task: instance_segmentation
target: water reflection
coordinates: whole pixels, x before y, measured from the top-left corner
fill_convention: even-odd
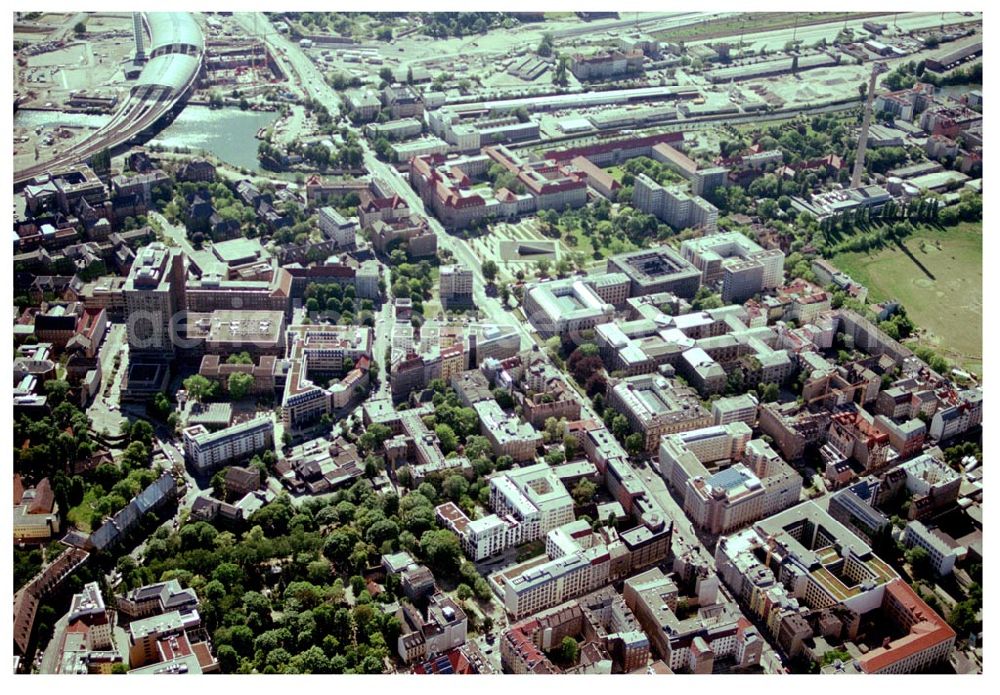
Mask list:
[[[276,112],[258,112],[227,109],[214,110],[204,106],[187,106],[169,127],[159,133],[150,143],[170,149],[177,147],[187,148],[194,152],[204,150],[235,167],[260,171],[256,155],[258,142],[254,137],[260,128],[268,126],[279,117]]]

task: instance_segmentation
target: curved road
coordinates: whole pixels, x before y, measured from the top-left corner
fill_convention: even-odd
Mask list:
[[[114,149],[142,133],[171,111],[180,100],[186,97],[199,74],[201,62],[199,58],[199,68],[193,72],[183,89],[166,99],[161,98],[154,101],[130,95],[108,124],[96,131],[80,142],[49,160],[37,163],[14,173],[14,186],[17,187],[46,172],[74,165],[105,149]]]

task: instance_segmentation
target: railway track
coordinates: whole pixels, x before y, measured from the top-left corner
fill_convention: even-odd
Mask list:
[[[203,50],[199,50],[197,65],[180,88],[168,90],[153,100],[144,94],[132,94],[107,124],[84,139],[52,158],[32,165],[14,173],[14,191],[19,190],[32,179],[44,173],[74,165],[105,149],[114,150],[130,142],[173,112],[175,108],[184,103],[193,90],[202,68]]]

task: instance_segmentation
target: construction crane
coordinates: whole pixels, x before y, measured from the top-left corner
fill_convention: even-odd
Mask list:
[[[872,106],[874,98],[877,76],[889,70],[884,62],[876,62],[873,66],[868,86],[864,110],[863,121],[859,137],[857,151],[850,185],[853,190],[861,186],[861,179],[864,169],[868,138],[872,115]]]

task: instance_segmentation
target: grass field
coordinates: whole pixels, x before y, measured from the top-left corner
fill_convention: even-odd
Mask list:
[[[595,251],[599,251],[603,260],[609,256],[634,250],[638,247],[625,237],[616,238],[606,245],[602,244],[600,237],[595,233],[587,234],[580,230],[565,232],[562,241],[563,246],[570,251],[583,253],[589,263],[597,260],[594,256]]]
[[[909,316],[921,331],[920,341],[954,363],[982,375],[982,223],[965,223],[958,226],[944,229],[922,228],[902,243],[906,250],[894,246],[872,253],[841,253],[832,259],[835,265],[869,288],[869,302],[896,299],[904,305]]]
[[[604,170],[617,182],[621,183],[623,175],[626,173],[622,166],[618,165],[614,165],[616,166],[606,167]]]
[[[89,487],[86,492],[84,497],[80,504],[72,508],[67,512],[66,519],[80,531],[86,533],[91,530],[91,520],[98,498],[96,491],[97,487]]]

